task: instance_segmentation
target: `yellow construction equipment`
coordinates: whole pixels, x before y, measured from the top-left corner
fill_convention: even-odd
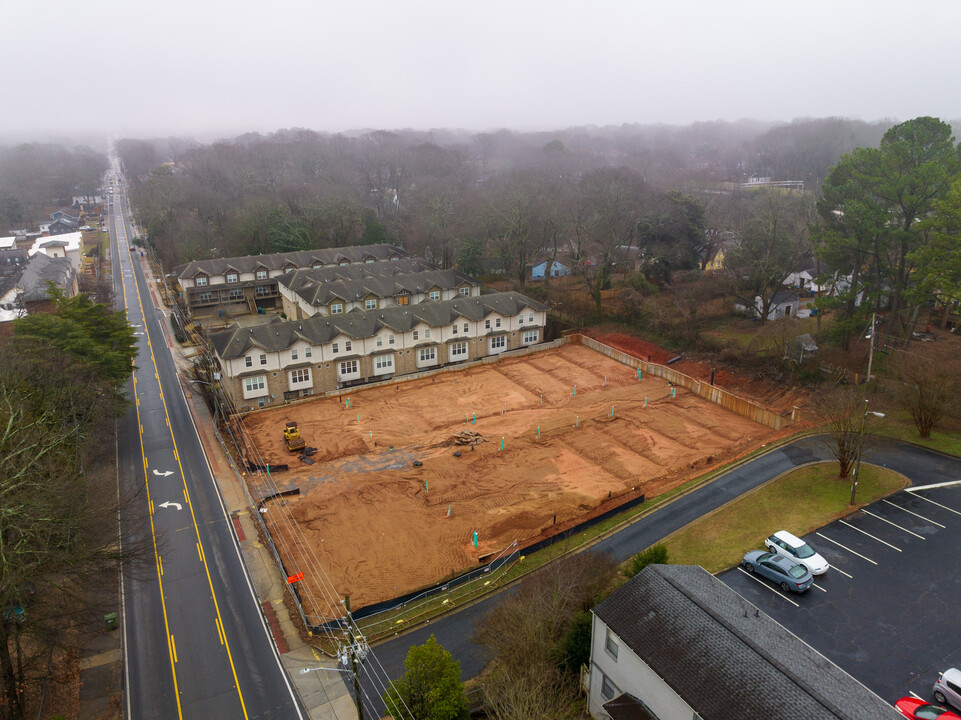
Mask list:
[[[299,452],[303,450],[306,444],[304,440],[301,436],[296,421],[287,421],[284,430],[284,440],[288,450],[291,452]]]

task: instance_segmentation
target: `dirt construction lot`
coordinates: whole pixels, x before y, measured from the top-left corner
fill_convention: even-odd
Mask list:
[[[323,596],[311,579],[319,560],[340,597],[349,593],[354,609],[403,594],[476,566],[479,557],[499,551],[517,540],[527,544],[644,492],[649,499],[766,441],[776,433],[676,387],[676,399],[665,380],[646,375],[639,381],[634,370],[577,343],[561,348],[414,381],[357,391],[340,398],[325,398],[246,416],[244,422],[262,457],[272,464],[289,463],[289,471],[272,473],[277,489],[301,488],[301,495],[269,501],[264,516],[290,573],[305,571],[302,592],[309,621],[329,618],[325,607],[313,607],[309,598]],[[285,450],[281,433],[286,420],[296,420],[308,445],[319,448],[313,465],[305,465]],[[450,445],[451,437],[467,429],[487,439],[475,447]],[[259,472],[250,476],[254,490],[264,495],[276,489]],[[292,517],[301,533],[293,533]]]

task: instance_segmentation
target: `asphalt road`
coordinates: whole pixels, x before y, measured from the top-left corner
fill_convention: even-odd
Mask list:
[[[731,470],[710,483],[639,520],[595,545],[594,550],[610,553],[620,562],[700,517],[784,472],[810,462],[830,459],[827,447],[819,437],[806,437],[775,449]],[[375,646],[376,662],[382,666],[387,676],[397,679],[404,674],[403,661],[409,648],[425,642],[431,634],[461,663],[462,678],[474,677],[483,669],[484,663],[480,648],[469,641],[475,627],[506,595],[498,594],[456,613],[436,620],[410,633]],[[910,445],[880,440],[875,447],[865,452],[864,461],[891,468],[907,476],[916,486],[961,479],[961,461]],[[371,697],[379,697],[378,689],[365,678],[365,693]],[[829,651],[824,652],[849,673],[844,656],[833,657]],[[861,616],[870,617],[869,603],[874,595],[868,594]],[[946,569],[954,574],[956,584],[961,576],[956,564]],[[901,616],[908,630],[914,625],[909,616]]]
[[[127,241],[131,234],[124,195],[116,191],[112,198],[109,223],[116,299],[137,331],[139,355],[127,396],[136,399],[118,427],[118,468],[121,492],[136,497],[121,519],[122,537],[127,544],[140,537],[154,543],[155,555],[143,566],[125,568],[122,584],[126,716],[137,719],[306,718],[282,667],[239,554],[239,548],[189,414],[160,322],[165,318],[152,308],[148,289],[138,262],[133,262]]]

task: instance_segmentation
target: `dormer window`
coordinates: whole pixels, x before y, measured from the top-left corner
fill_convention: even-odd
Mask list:
[[[464,296],[469,296],[470,292],[470,288],[468,287],[461,287],[459,290],[460,294]]]
[[[238,273],[234,272],[228,272],[226,275],[226,283],[234,283],[238,282]]]
[[[320,269],[325,266],[322,265],[324,264],[317,262],[319,263],[315,263],[312,265],[312,269],[316,270]]]
[[[433,290],[429,292],[429,298],[432,300],[440,300],[440,291],[437,290]]]
[[[397,296],[397,305],[408,305],[410,301],[410,297],[408,293],[404,293]]]
[[[258,269],[256,272],[256,279],[259,280],[263,280],[267,279],[267,270],[265,269]]]
[[[330,311],[332,315],[341,314],[343,313],[343,303],[335,303],[330,306]]]
[[[208,280],[207,276],[201,275],[195,278],[195,282],[198,287],[204,287],[208,285]]]

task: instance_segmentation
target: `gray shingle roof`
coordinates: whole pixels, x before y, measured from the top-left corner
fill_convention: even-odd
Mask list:
[[[279,284],[289,287],[302,299],[312,306],[320,306],[339,301],[357,301],[370,296],[380,298],[393,297],[404,291],[413,294],[425,293],[433,288],[444,290],[455,289],[464,285],[477,285],[474,279],[455,270],[427,269],[419,271],[399,271],[389,266],[397,266],[401,261],[353,265],[359,270],[376,266],[383,266],[372,274],[355,279],[316,280],[316,276],[334,274],[326,271],[335,268],[293,272],[278,278]],[[344,270],[353,266],[344,266]]]
[[[899,718],[899,714],[888,704],[826,658],[699,566],[651,565],[594,608],[595,614],[706,720],[730,718],[735,710],[738,717],[770,717],[782,720],[844,719],[849,720]]]
[[[28,254],[26,250],[16,249],[8,249],[6,250],[0,250],[0,297],[6,295],[12,288],[16,286],[21,277],[28,262]]]
[[[376,260],[386,260],[393,256],[400,257],[407,257],[406,251],[396,246],[384,244],[317,249],[272,254],[204,260],[196,260],[173,269],[178,278],[192,278],[198,274],[223,275],[229,268],[241,273],[253,272],[260,267],[270,270],[282,270],[287,267],[308,268],[315,264],[336,265],[341,262],[362,263],[369,259]]]
[[[442,327],[463,318],[472,321],[481,320],[494,312],[506,317],[517,315],[526,307],[539,312],[546,310],[546,306],[518,293],[507,292],[473,297],[460,297],[452,300],[427,302],[415,305],[401,306],[329,316],[315,316],[303,320],[274,322],[252,327],[233,326],[225,331],[211,334],[210,339],[220,357],[226,359],[241,357],[253,346],[271,352],[287,349],[301,340],[314,345],[322,345],[341,335],[356,339],[372,337],[385,327],[398,332],[407,332],[422,323],[432,327]]]
[[[40,301],[49,299],[47,281],[51,281],[61,289],[66,289],[74,272],[69,260],[65,258],[51,258],[41,253],[36,253],[29,261],[20,280],[20,287],[24,290],[23,301],[28,302]]]

